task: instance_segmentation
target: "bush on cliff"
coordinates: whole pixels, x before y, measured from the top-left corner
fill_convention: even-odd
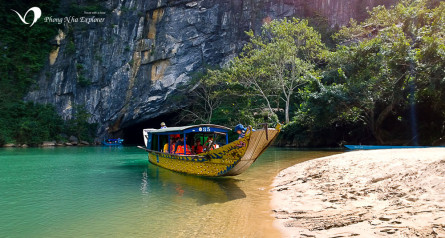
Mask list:
[[[87,111],[83,105],[76,105],[74,108],[73,118],[65,122],[64,133],[71,135],[75,135],[79,140],[84,140],[92,143],[95,136],[96,131],[97,127],[97,123],[89,123],[88,121],[91,116]]]
[[[0,144],[10,143],[34,145],[40,144],[44,141],[53,140],[61,133],[63,126],[63,121],[55,111],[53,106],[36,104],[30,103],[18,102],[16,103],[6,105],[8,106],[1,108],[9,112],[0,116]]]

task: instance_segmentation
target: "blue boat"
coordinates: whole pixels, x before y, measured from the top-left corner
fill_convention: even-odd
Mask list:
[[[124,139],[117,138],[119,139],[106,139],[103,141],[103,145],[108,146],[119,146],[123,144]]]
[[[442,146],[388,146],[370,145],[344,145],[347,149],[352,150],[367,150],[386,149],[400,149],[417,148],[425,148],[440,147],[444,147]]]

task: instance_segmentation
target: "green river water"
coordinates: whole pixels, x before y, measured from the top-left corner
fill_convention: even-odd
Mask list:
[[[148,163],[147,154],[143,151],[134,147],[62,147],[60,148],[29,148],[25,149],[7,148],[0,148],[0,237],[278,237],[282,234],[273,226],[274,220],[270,206],[270,186],[275,176],[280,170],[306,160],[338,153],[331,151],[304,151],[276,148],[270,148],[244,173],[236,177],[209,179],[175,173],[158,167]]]

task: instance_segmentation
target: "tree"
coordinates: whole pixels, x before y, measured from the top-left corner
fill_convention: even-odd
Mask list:
[[[221,70],[209,70],[203,75],[201,75],[192,80],[193,87],[190,91],[188,95],[188,101],[190,104],[190,106],[181,110],[181,113],[179,121],[197,122],[204,123],[211,123],[214,112],[221,104],[227,94],[225,92],[224,83],[222,80],[224,72]]]
[[[370,18],[359,24],[352,21],[349,27],[342,28],[336,37],[343,42],[329,57],[331,71],[340,72],[332,79],[337,83],[342,83],[347,94],[348,100],[343,102],[344,106],[337,116],[344,118],[362,121],[369,129],[379,144],[385,143],[382,133],[382,126],[389,115],[396,114],[410,106],[414,106],[425,97],[435,96],[439,99],[445,93],[443,79],[445,75],[444,68],[444,24],[445,14],[443,1],[436,8],[430,1],[422,0],[420,1],[402,1],[394,7],[387,9],[383,6],[376,7],[370,12]],[[443,101],[438,100],[438,104],[443,108]],[[411,123],[415,123],[416,118],[411,118]]]
[[[261,33],[256,35],[251,30],[247,33],[250,37],[250,41],[244,48],[240,57],[234,59],[228,70],[232,71],[231,79],[239,82],[248,88],[256,92],[265,101],[266,107],[272,115],[276,114],[271,102],[273,102],[275,97],[284,102],[285,122],[289,124],[290,118],[290,113],[289,113],[291,101],[298,89],[316,76],[314,69],[316,63],[320,61],[321,54],[325,47],[321,41],[320,36],[313,28],[308,26],[308,21],[294,18],[291,20],[285,19],[272,21],[268,24],[263,25]],[[280,108],[279,100],[275,108]]]

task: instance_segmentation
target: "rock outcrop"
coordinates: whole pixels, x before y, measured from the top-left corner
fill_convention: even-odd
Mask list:
[[[86,110],[93,115],[90,120],[99,124],[99,135],[116,132],[122,129],[178,109],[184,103],[176,100],[174,96],[182,86],[188,82],[194,72],[207,66],[222,65],[234,57],[242,48],[247,39],[245,32],[250,29],[259,30],[263,23],[277,18],[294,17],[325,16],[331,26],[344,25],[352,18],[364,19],[366,12],[366,6],[374,6],[380,4],[392,4],[396,0],[317,0],[313,1],[293,0],[260,0],[256,1],[238,0],[203,0],[199,1],[175,0],[148,1],[144,0],[109,0],[99,4],[105,14],[88,12],[86,7],[82,16],[87,17],[104,18],[103,22],[89,23],[81,22],[65,23],[53,41],[54,49],[50,54],[48,62],[35,85],[25,99],[29,101],[54,104],[65,120],[71,118],[76,105],[85,105]],[[69,6],[72,1],[63,0],[61,5]]]

